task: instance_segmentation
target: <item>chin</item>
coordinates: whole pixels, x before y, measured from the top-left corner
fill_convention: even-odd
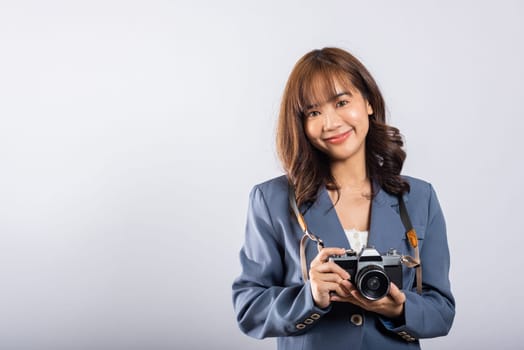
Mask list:
[[[359,153],[358,150],[346,150],[348,151],[336,152],[332,152],[328,153],[329,156],[333,161],[337,161],[341,162],[350,160],[350,159],[358,157]]]

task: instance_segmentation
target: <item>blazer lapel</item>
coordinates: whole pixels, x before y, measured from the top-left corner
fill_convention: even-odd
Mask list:
[[[314,204],[305,212],[304,217],[308,225],[309,230],[318,237],[323,240],[325,247],[337,247],[349,249],[350,246],[332,203],[327,191],[325,187],[322,187],[319,191],[318,197]]]
[[[385,253],[391,248],[397,249],[401,253],[407,253],[402,251],[403,244],[402,243],[405,236],[405,229],[400,218],[398,210],[398,201],[396,197],[387,193],[380,189],[373,200],[371,211],[370,229],[368,245],[376,248],[381,254]]]

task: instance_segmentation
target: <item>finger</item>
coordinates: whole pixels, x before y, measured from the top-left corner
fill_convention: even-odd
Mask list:
[[[346,282],[347,284],[347,280],[340,279],[336,282],[336,288],[334,291],[338,294],[342,296],[349,296],[351,292],[351,288],[348,288]]]
[[[353,300],[351,296],[350,295],[346,295],[342,296],[338,294],[331,294],[330,297],[330,301],[341,302],[348,302],[352,303]]]
[[[342,282],[339,280],[348,280],[350,277],[349,273],[337,264],[333,262],[329,262],[321,264],[315,266],[311,266],[310,273],[331,273],[335,274],[339,276],[338,282]]]
[[[337,284],[334,288],[334,289],[330,291],[330,295],[333,296],[335,295],[341,298],[351,298],[351,294],[344,289],[340,284]]]
[[[380,304],[384,302],[384,300],[383,299],[375,300],[370,300],[366,298],[355,288],[353,288],[350,293],[355,302],[354,303],[368,310],[369,310],[376,307]]]
[[[405,294],[404,294],[392,281],[390,285],[390,289],[389,293],[394,302],[398,304],[402,304],[405,302],[406,298]]]
[[[337,274],[336,273],[324,272],[316,270],[312,270],[311,272],[310,270],[310,277],[312,281],[319,282],[328,282],[335,283],[339,284],[343,279]]]
[[[350,297],[351,295],[351,291],[346,289],[342,284],[338,284],[338,286],[335,292],[336,292],[336,294],[342,297]]]
[[[344,294],[340,287],[338,283],[328,282],[325,282],[317,284],[316,288],[321,294],[327,293],[336,292],[334,293]]]
[[[311,267],[311,269],[313,269],[322,272],[331,272],[336,273],[343,276],[342,278],[347,279],[350,277],[348,272],[339,265],[334,262],[333,262],[328,261],[330,262],[328,262]]]
[[[330,301],[340,302],[343,301],[343,298],[342,298],[336,294],[332,294],[331,296],[330,294]]]
[[[339,283],[343,289],[347,291],[348,294],[352,292],[355,288],[353,284],[347,280],[343,280],[343,281]]]
[[[355,287],[354,289],[352,289],[350,293],[353,298],[361,303],[364,302],[365,302],[365,300],[360,293]]]
[[[327,262],[329,257],[332,255],[340,255],[344,254],[346,250],[343,248],[336,248],[330,247],[328,248],[324,248],[320,251],[312,262],[311,264],[318,263],[323,263]]]
[[[357,300],[351,295],[343,296],[336,294],[331,294],[330,297],[330,301],[341,302],[345,302],[350,303],[357,306],[361,308],[364,308],[364,305]]]

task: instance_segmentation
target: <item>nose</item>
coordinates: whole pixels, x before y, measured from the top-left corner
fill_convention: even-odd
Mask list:
[[[328,109],[324,114],[324,124],[323,126],[325,131],[334,130],[341,126],[341,120],[335,109]]]

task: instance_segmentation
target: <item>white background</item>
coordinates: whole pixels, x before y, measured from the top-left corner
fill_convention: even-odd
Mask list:
[[[239,274],[238,252],[242,243],[249,189],[255,184],[282,173],[274,149],[274,131],[281,93],[292,66],[305,52],[326,46],[339,46],[352,52],[365,63],[382,88],[388,106],[389,121],[405,134],[408,158],[403,172],[433,182],[446,215],[452,258],[451,280],[458,307],[454,326],[448,337],[423,341],[424,349],[515,349],[522,346],[523,233],[522,144],[524,88],[524,4],[519,1],[133,1],[101,0],[93,1],[0,1],[0,349],[274,349],[274,340],[253,340],[239,333],[231,303],[231,282]]]

